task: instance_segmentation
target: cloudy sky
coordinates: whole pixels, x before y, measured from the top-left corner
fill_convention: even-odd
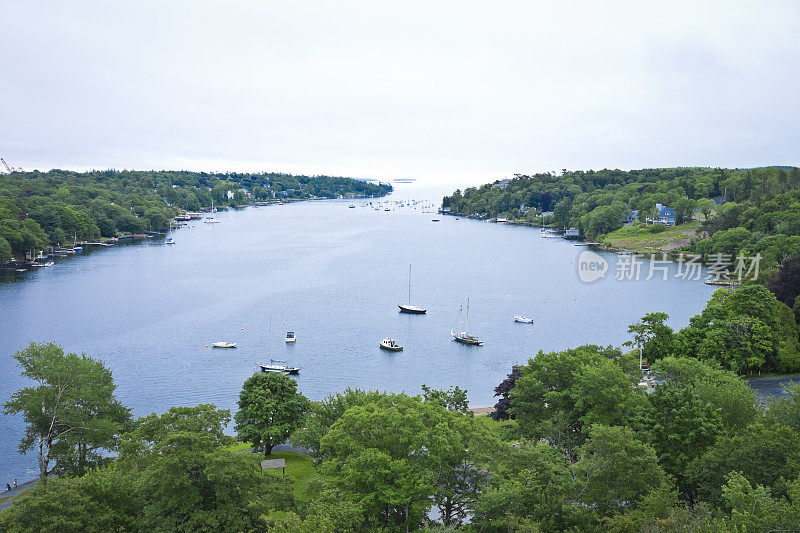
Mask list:
[[[442,2],[254,1],[18,2],[3,0],[0,46],[0,153],[10,164],[31,168],[151,168],[223,170],[277,170],[383,178],[414,177],[424,182],[479,183],[520,172],[572,169],[702,165],[737,167],[800,163],[800,1],[556,1]]]

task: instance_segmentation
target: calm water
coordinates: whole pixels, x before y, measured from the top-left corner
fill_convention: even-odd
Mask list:
[[[298,381],[301,391],[314,400],[351,386],[418,393],[421,385],[467,388],[473,406],[494,405],[493,390],[512,368],[538,352],[590,343],[619,345],[627,339],[626,327],[651,310],[668,312],[673,327],[680,327],[703,308],[713,289],[699,282],[678,279],[642,281],[614,281],[613,276],[618,255],[603,254],[611,264],[608,278],[586,285],[577,278],[576,263],[581,248],[561,239],[540,239],[539,230],[444,217],[436,224],[419,208],[379,212],[348,201],[324,201],[219,212],[220,225],[197,224],[174,233],[174,247],[153,241],[91,252],[24,275],[13,274],[0,285],[0,367],[3,377],[0,401],[24,385],[11,354],[32,341],[56,341],[69,351],[84,352],[102,360],[114,372],[119,398],[139,416],[173,406],[211,402],[233,410],[242,384],[254,370],[254,362],[280,358],[302,368]],[[24,428],[20,417],[0,416],[0,482],[36,476],[35,455],[17,455],[16,447]],[[459,305],[471,303],[471,331],[485,340],[484,347],[465,347],[451,340],[450,330],[459,326]],[[428,307],[427,316],[399,315],[396,305],[407,301],[408,264],[413,264],[412,303]],[[378,341],[389,334],[406,346],[404,352],[389,354],[378,349]],[[220,339],[239,343],[237,350],[215,350],[205,347]],[[535,317],[534,326],[512,322],[515,313]],[[299,338],[294,346],[284,344],[285,331],[294,330]],[[395,197],[423,194],[406,185]]]

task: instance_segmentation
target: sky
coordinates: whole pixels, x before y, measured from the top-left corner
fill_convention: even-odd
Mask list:
[[[0,0],[0,153],[10,165],[29,169],[72,168],[182,169],[216,171],[279,171],[385,179],[412,177],[423,183],[479,184],[520,173],[582,169],[681,166],[751,167],[773,164],[800,164],[800,1],[563,1],[301,1],[26,1]]]

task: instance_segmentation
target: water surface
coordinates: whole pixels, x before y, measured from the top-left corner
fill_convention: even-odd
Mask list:
[[[618,255],[602,254],[611,264],[607,278],[586,285],[577,277],[576,264],[581,248],[561,239],[542,239],[536,229],[444,217],[437,223],[419,207],[377,211],[346,200],[310,202],[219,212],[220,225],[201,224],[174,232],[174,247],[155,240],[90,252],[0,283],[0,368],[3,378],[0,401],[24,385],[11,354],[32,341],[56,341],[69,351],[84,352],[102,360],[113,371],[119,398],[139,416],[173,406],[211,402],[233,410],[242,384],[254,370],[254,362],[280,358],[302,368],[298,387],[313,400],[352,386],[418,394],[421,384],[444,388],[455,385],[468,389],[473,406],[493,405],[493,389],[515,364],[524,363],[539,350],[561,349],[587,343],[619,345],[628,339],[625,328],[649,311],[667,311],[672,327],[681,327],[704,306],[713,289],[698,281],[676,279],[671,265],[668,280],[615,281],[613,277]],[[24,429],[21,417],[1,416],[0,421],[0,480],[36,476],[35,455],[19,456],[15,449]],[[481,348],[454,343],[449,332],[459,326],[459,306],[471,303],[470,330],[486,342]],[[428,315],[399,315],[396,304],[408,302],[408,264],[413,264],[412,303],[427,307]],[[379,340],[393,335],[406,349],[393,355],[378,349]],[[205,346],[221,339],[239,343],[236,350],[214,350]],[[418,190],[404,185],[392,199],[419,196]],[[518,313],[534,317],[535,325],[517,324],[511,318]],[[297,344],[287,346],[283,341],[286,330],[297,332]]]

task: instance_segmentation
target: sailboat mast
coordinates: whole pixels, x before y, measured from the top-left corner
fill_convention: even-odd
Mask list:
[[[467,299],[466,318],[467,329],[469,329],[469,299]]]
[[[410,306],[411,304],[411,263],[409,266],[409,275],[408,294],[408,302]]]

